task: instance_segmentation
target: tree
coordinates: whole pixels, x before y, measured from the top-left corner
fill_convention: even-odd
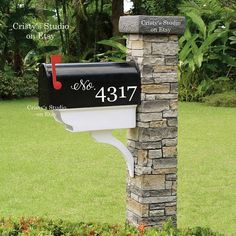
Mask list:
[[[1,58],[1,70],[4,70],[5,65],[7,60],[12,60],[9,62],[13,63],[13,67],[16,74],[21,75],[22,71],[23,63],[23,55],[25,54],[26,48],[31,48],[35,47],[35,42],[31,39],[26,39],[26,35],[30,34],[30,29],[19,29],[18,27],[14,28],[13,26],[15,22],[16,22],[22,25],[27,24],[30,20],[30,19],[36,15],[35,9],[31,5],[31,1],[25,1],[23,4],[18,1],[14,1],[4,0],[0,8],[1,14],[4,16],[3,19],[4,26],[2,30],[2,33],[4,36],[0,45],[2,49]],[[14,56],[9,56],[12,54]]]
[[[119,35],[120,34],[119,31],[119,26],[118,28],[119,20],[120,16],[122,16],[124,11],[124,5],[122,0],[112,0],[112,20],[113,32],[113,36]]]

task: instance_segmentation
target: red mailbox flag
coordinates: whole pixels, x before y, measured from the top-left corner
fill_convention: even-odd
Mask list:
[[[61,55],[51,55],[52,72],[52,77],[53,85],[54,89],[59,90],[63,87],[62,86],[61,82],[57,81],[56,70],[56,64],[57,64],[61,63],[62,59]]]

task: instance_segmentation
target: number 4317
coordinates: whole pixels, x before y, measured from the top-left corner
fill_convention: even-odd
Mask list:
[[[100,99],[101,99],[103,103],[107,100],[109,102],[114,102],[118,99],[123,99],[128,98],[129,101],[132,101],[132,99],[137,89],[137,86],[129,86],[125,87],[123,86],[118,88],[111,86],[106,89],[106,92],[104,87],[103,87],[99,90],[95,96],[95,98]],[[128,95],[129,93],[129,97],[127,97]]]

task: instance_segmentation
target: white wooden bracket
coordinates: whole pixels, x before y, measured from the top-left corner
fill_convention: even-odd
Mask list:
[[[126,146],[120,141],[112,135],[112,130],[104,130],[100,131],[95,131],[91,132],[91,135],[97,142],[109,144],[113,146],[119,150],[122,154],[124,159],[125,159],[129,173],[130,177],[134,177],[134,160],[133,156]]]
[[[119,150],[122,154],[126,162],[130,177],[134,177],[134,160],[133,156],[126,146],[112,135],[112,130],[116,129],[129,128],[134,128],[136,124],[136,105],[129,106],[107,107],[92,108],[70,109],[66,109],[52,110],[52,112],[56,121],[65,125],[66,130],[73,132],[84,132],[86,131],[91,133],[91,135],[97,142],[110,144]]]

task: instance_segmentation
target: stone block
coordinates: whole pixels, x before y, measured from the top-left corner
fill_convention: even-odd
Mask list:
[[[129,140],[127,140],[127,146],[132,147],[130,148],[135,148],[136,144],[135,141]]]
[[[153,210],[151,211],[150,211],[149,215],[153,217],[154,215],[154,217],[157,216],[163,216],[165,212],[163,211],[165,210]]]
[[[140,146],[140,148],[148,150],[153,149],[160,149],[161,147],[161,142],[141,142],[143,143],[139,143],[138,146]]]
[[[156,94],[155,97],[156,100],[162,100],[173,99],[177,99],[178,98],[178,94],[173,94],[167,93],[169,94]],[[171,102],[170,100],[170,104],[171,106]],[[177,108],[172,108],[175,109]]]
[[[129,34],[128,36],[128,40],[126,41],[131,41],[136,40],[134,41],[139,40],[143,40],[143,35],[141,34]]]
[[[175,174],[167,174],[166,176],[166,180],[168,180],[172,181],[177,179],[177,175]]]
[[[176,146],[172,146],[168,147],[163,147],[162,151],[163,149],[163,157],[176,157],[177,155],[177,150]]]
[[[147,157],[148,151],[144,150],[138,150],[138,165],[146,165],[148,160]]]
[[[173,138],[175,139],[163,139],[162,141],[162,145],[165,146],[176,146],[177,144],[177,138]]]
[[[177,55],[178,51],[178,45],[177,47],[176,43],[152,43],[152,55],[173,55],[173,56]]]
[[[147,101],[156,100],[156,95],[154,94],[146,94],[145,97],[146,95],[146,99]]]
[[[144,65],[142,71],[142,73],[147,74],[152,74],[154,70],[154,68],[150,65]]]
[[[176,215],[176,206],[169,206],[171,207],[166,207],[165,210],[165,214],[169,216],[174,215]]]
[[[148,154],[148,158],[153,159],[162,158],[162,150],[160,149],[156,149],[158,150],[149,150]]]
[[[149,123],[141,122],[137,122],[137,127],[149,128],[150,126],[150,124]]]
[[[165,203],[158,203],[160,204],[153,203],[155,204],[150,204],[149,207],[150,210],[159,210],[157,209],[164,210],[165,208]]]
[[[146,84],[141,86],[141,89],[143,93],[169,93],[170,89],[170,84],[168,83],[166,84],[150,84],[146,85]]]
[[[165,206],[176,206],[176,202],[167,202],[169,203],[165,203]]]
[[[151,43],[147,42],[144,42],[144,50],[143,48],[144,52],[144,57],[146,57],[146,55],[151,55],[152,50],[152,46]]]
[[[172,126],[177,127],[178,123],[177,118],[169,118],[167,121],[168,126],[171,126],[174,127]],[[151,127],[151,126],[150,125],[150,127]]]
[[[147,191],[148,192],[150,197],[160,197],[171,196],[172,194],[172,193],[171,189],[163,189],[159,190],[155,190]],[[144,197],[146,196],[141,196]]]
[[[132,129],[128,129],[127,135],[127,139],[131,140],[138,141],[139,136],[139,132],[138,128],[134,128]]]
[[[131,152],[134,158],[136,158],[138,154],[138,150],[135,148],[134,148],[128,146],[129,151]]]
[[[136,50],[132,50],[131,56],[132,55],[134,57],[143,57],[144,53],[144,51],[140,49]]]
[[[148,215],[148,204],[142,204],[137,201],[133,200],[135,199],[127,198],[127,209],[132,212],[141,217],[147,217]]]
[[[160,169],[165,168],[163,169],[172,168],[176,168],[177,164],[177,159],[175,158],[163,158],[161,159],[157,159],[153,160],[153,168],[156,169]]]
[[[163,228],[163,224],[165,223],[167,219],[166,216],[157,216],[153,217],[155,216],[151,217],[150,215],[150,217],[142,218],[140,219],[139,224],[140,225],[142,224],[146,226],[147,227],[154,227]]]
[[[143,85],[146,84],[153,84],[154,82],[154,77],[153,79],[152,75],[148,74],[150,75],[146,74],[144,74],[141,70],[141,82]]]
[[[164,83],[171,82],[169,83],[173,82],[177,82],[177,72],[171,72],[173,73],[167,72],[169,73],[153,73],[152,76],[156,84],[157,83]]]
[[[156,121],[154,121],[150,122],[150,128],[155,128],[166,127],[167,125],[167,123],[165,119],[162,120]]]
[[[135,214],[131,211],[130,212],[127,208],[126,210],[126,219],[127,223],[129,223],[137,227],[139,226],[140,218],[141,217]]]
[[[165,175],[144,175],[140,176],[136,176],[132,181],[135,185],[143,190],[152,190],[165,189]]]
[[[138,120],[140,120],[142,122],[147,122],[157,120],[161,120],[162,118],[162,114],[161,112],[158,112],[154,113],[139,113],[138,116]]]
[[[177,110],[165,110],[167,111],[163,111],[163,117],[166,118],[170,117],[177,118]]]
[[[177,56],[166,56],[165,59],[165,65],[177,65],[178,63],[178,61]]]
[[[177,136],[177,128],[175,127],[166,127],[162,128],[140,128],[139,133],[139,141],[141,142],[158,141],[159,141],[165,138],[169,139],[170,138],[176,138]]]
[[[163,43],[167,43],[169,40],[168,36],[164,35],[159,35],[161,36],[156,37],[156,35],[144,35],[144,36],[143,40],[147,42]]]
[[[146,94],[145,93],[141,93],[141,101],[147,100],[146,99]]]
[[[176,195],[177,188],[177,184],[176,179],[174,182],[173,180],[172,187],[172,194],[174,192]]]
[[[141,40],[138,40],[134,41],[130,41],[131,47],[132,50],[141,49],[142,50],[144,46],[143,43],[143,41]]]
[[[143,166],[135,165],[135,175],[139,176],[142,175],[150,175],[152,172],[152,167],[148,166]]]
[[[177,43],[178,39],[178,36],[176,35],[170,35],[169,37],[169,41],[176,41]]]
[[[176,173],[177,169],[178,168],[159,168],[152,171],[153,174],[171,174],[174,173],[172,174]]]
[[[167,189],[171,189],[172,187],[172,181],[166,181],[165,184],[165,188]]]
[[[171,110],[177,110],[178,102],[176,98],[175,100],[171,100],[170,102],[170,106]],[[173,95],[173,94],[172,93],[172,95]]]
[[[129,189],[131,193],[135,195],[133,198],[134,199],[138,201],[138,199],[141,195],[142,197],[147,196],[143,193],[145,193],[145,191],[139,188],[132,183],[134,182],[130,183]]]
[[[174,93],[178,93],[178,83],[171,83],[171,91],[169,92]]]
[[[140,106],[138,107],[138,111],[141,112],[148,112],[152,113],[159,112],[166,110],[169,110],[169,101],[167,100],[161,100],[159,101],[142,101]],[[170,113],[165,112],[168,114]]]
[[[165,58],[163,57],[144,57],[143,61],[143,65],[165,65]]]
[[[176,201],[176,196],[168,196],[164,197],[149,197],[145,198],[141,197],[139,199],[140,203],[145,203],[143,204],[147,203],[151,204],[152,203],[164,203]]]
[[[173,65],[175,66],[171,65],[170,66],[164,65],[156,65],[154,68],[154,72],[157,73],[167,73],[176,72],[177,70],[177,66]]]

